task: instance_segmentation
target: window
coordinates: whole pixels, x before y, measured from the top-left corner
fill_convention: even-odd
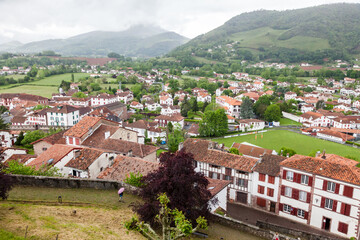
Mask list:
[[[301,209],[298,209],[297,212],[297,216],[303,218],[305,217],[305,211]]]
[[[231,180],[231,176],[228,175],[224,175],[224,180],[232,181]]]
[[[245,187],[245,179],[241,179],[239,178],[237,182],[237,185],[243,187]]]
[[[260,186],[259,184],[258,189],[258,193],[263,194],[264,194],[265,187],[264,186]]]
[[[335,190],[336,184],[333,182],[327,182],[327,191],[334,192],[335,192]]]
[[[352,198],[353,194],[353,187],[345,186],[344,187],[343,195],[348,197]]]
[[[260,172],[259,177],[259,181],[265,182],[265,179],[266,175],[265,174],[261,174]]]
[[[268,183],[274,184],[275,182],[275,177],[273,176],[268,176]]]
[[[294,173],[292,172],[288,172],[290,171],[286,172],[286,179],[292,181],[293,181]]]
[[[292,197],[292,188],[288,187],[285,187],[285,196],[290,197]]]
[[[340,222],[339,221],[338,230],[338,231],[342,233],[347,234],[348,230],[348,224]]]
[[[210,167],[212,168],[216,168],[219,169],[220,167],[221,166],[213,165],[211,163]]]
[[[299,191],[299,199],[300,201],[304,201],[304,203],[307,199],[307,193],[303,191]]]
[[[342,202],[340,213],[345,215],[348,216],[350,215],[351,207],[351,205],[343,203]]]
[[[44,147],[43,149],[42,147],[42,151],[46,151],[48,149]]]
[[[274,195],[274,189],[268,188],[267,189],[267,196],[273,197]]]
[[[284,204],[283,207],[283,211],[289,213],[291,212],[291,206],[289,205]]]
[[[309,176],[305,175],[301,175],[301,184],[305,184],[308,185],[309,181]]]
[[[324,207],[331,210],[333,209],[333,200],[331,199],[325,199],[325,206]]]

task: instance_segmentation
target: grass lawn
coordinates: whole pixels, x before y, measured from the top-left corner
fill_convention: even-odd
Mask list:
[[[159,157],[162,152],[167,152],[167,150],[162,149],[158,149],[156,153],[157,157]]]
[[[63,80],[67,81],[71,81],[71,73],[67,73],[65,74],[55,75],[47,77],[38,81],[36,81],[28,83],[28,84],[33,85],[50,86],[54,86],[58,87],[62,81]],[[76,82],[79,79],[91,75],[87,73],[74,73],[74,78]]]
[[[33,187],[16,187],[10,192],[8,201],[0,201],[0,239],[17,240],[24,239],[26,228],[28,226],[27,239],[56,239],[57,234],[59,239],[121,239],[125,240],[129,239],[145,239],[142,235],[136,232],[127,231],[124,226],[124,222],[130,219],[133,215],[130,204],[135,201],[139,201],[139,197],[124,193],[124,202],[119,203],[116,190],[74,189],[40,188]],[[210,223],[208,230],[200,231],[209,234],[209,240],[216,240],[222,238],[232,240],[256,240],[260,238],[214,223]],[[59,195],[62,196],[63,202],[92,203],[92,206],[68,206],[55,204]],[[36,204],[16,202],[13,200],[20,200],[43,201],[54,202],[53,204],[36,202]],[[199,239],[192,237],[188,239]],[[72,213],[76,209],[76,214]]]
[[[58,92],[58,88],[54,86],[46,86],[26,85],[20,85],[22,86],[18,86],[9,88],[0,88],[0,93],[25,93],[37,95],[45,97],[51,98],[52,94],[52,93],[56,93]]]
[[[281,118],[280,121],[280,126],[294,125],[301,126],[303,125],[300,123],[287,118]]]
[[[351,156],[357,158],[357,160],[360,160],[358,157],[360,153],[360,150],[355,148],[340,144],[324,140],[323,140],[293,132],[284,130],[270,130],[270,131],[263,133],[263,139],[259,133],[256,140],[254,134],[243,136],[229,138],[225,138],[213,139],[217,142],[226,144],[224,145],[230,148],[233,142],[248,142],[259,146],[265,148],[269,149],[273,149],[279,151],[281,147],[285,147],[293,149],[299,154],[308,155],[313,152],[318,150],[323,151],[324,149],[328,153],[336,154],[342,156]]]

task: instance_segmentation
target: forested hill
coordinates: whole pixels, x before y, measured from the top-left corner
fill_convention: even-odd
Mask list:
[[[151,26],[137,25],[139,26],[134,26],[124,31],[117,32],[99,31],[90,32],[65,39],[55,39],[26,43],[28,44],[4,44],[0,45],[0,52],[31,53],[36,53],[50,50],[65,56],[90,56],[94,57],[101,56],[106,56],[111,52],[115,52],[119,54],[131,57],[154,57],[163,55],[188,41],[188,39],[174,32],[170,32],[155,26]]]
[[[181,58],[192,56],[221,61],[236,60],[262,60],[269,59],[287,62],[310,61],[321,63],[324,58],[340,58],[344,59],[350,55],[360,53],[360,4],[348,4],[343,3],[337,4],[324,5],[295,10],[279,11],[271,11],[263,10],[242,14],[232,18],[223,25],[205,34],[201,35],[172,51],[169,55],[174,57]]]

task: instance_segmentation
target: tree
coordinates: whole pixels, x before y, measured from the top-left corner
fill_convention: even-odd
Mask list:
[[[167,206],[171,202],[165,192],[161,194],[159,194],[157,200],[159,201],[160,209],[159,214],[155,217],[157,221],[161,224],[162,228],[162,236],[158,235],[153,229],[149,223],[139,222],[137,218],[133,217],[130,221],[125,223],[126,228],[129,230],[136,230],[143,234],[147,238],[151,240],[174,240],[187,237],[188,236],[199,229],[207,229],[207,221],[204,217],[200,216],[196,219],[196,226],[193,228],[192,224],[185,216],[183,212],[176,209],[172,209]]]
[[[0,117],[0,130],[7,130],[8,128],[8,124],[6,124],[1,116]]]
[[[269,106],[268,106],[265,112],[264,116],[266,121],[272,122],[276,122],[280,121],[281,116],[281,112],[280,108],[277,104],[273,104]]]
[[[15,145],[19,145],[17,146],[21,145],[21,142],[24,138],[24,134],[22,130],[17,138],[16,143],[15,141]]]
[[[240,155],[239,150],[236,148],[233,147],[229,149],[229,152],[233,154]]]
[[[71,75],[71,82],[74,82],[75,80],[73,72]]]
[[[229,81],[225,81],[223,85],[224,88],[229,88],[230,86],[228,82]]]
[[[36,131],[27,132],[24,137],[25,138],[21,141],[21,145],[22,145],[29,148],[32,147],[31,143],[44,137],[47,135],[46,133],[40,130],[34,130]]]
[[[207,187],[209,183],[202,173],[195,172],[194,165],[193,166],[194,160],[191,154],[186,153],[183,151],[179,151],[175,153],[163,152],[160,156],[160,164],[159,169],[143,177],[145,187],[142,188],[140,192],[140,196],[145,203],[134,208],[141,220],[153,224],[155,217],[160,211],[160,207],[157,198],[158,194],[162,193],[166,193],[170,200],[169,205],[171,209],[177,209],[183,212],[186,218],[193,222],[200,216],[207,218],[209,214],[208,206],[211,195]]]
[[[254,105],[254,111],[259,117],[263,118],[264,116],[264,114],[267,108],[270,104],[271,103],[270,100],[269,96],[265,95],[262,95]]]
[[[224,135],[228,130],[228,120],[226,115],[224,109],[218,109],[215,111],[207,111],[205,112],[202,120],[199,125],[199,132],[201,136],[211,137],[216,136],[216,137]]]
[[[0,198],[4,200],[7,199],[8,195],[8,193],[11,189],[13,185],[13,182],[10,176],[6,174],[5,173],[3,170],[4,169],[4,165],[0,162]]]
[[[167,144],[170,152],[176,152],[178,149],[179,144],[184,141],[184,135],[179,124],[176,124],[172,132],[169,131],[167,138],[168,138],[168,142]]]
[[[181,114],[183,117],[187,117],[188,115],[188,113],[191,109],[191,105],[189,101],[188,102],[187,98],[186,96],[182,104],[181,105]]]
[[[81,92],[77,92],[73,94],[72,97],[79,98],[86,98],[87,96],[85,93]]]
[[[319,100],[316,104],[316,109],[321,109],[325,107],[325,105],[324,100]]]
[[[254,118],[253,105],[253,104],[249,97],[245,97],[244,99],[243,97],[242,103],[240,107],[240,118],[245,119],[250,119]]]
[[[198,105],[197,98],[196,97],[192,97],[191,100],[191,108],[194,113],[195,113],[199,110]]]
[[[170,122],[168,122],[167,126],[169,134],[170,133],[174,132],[173,131],[173,124]]]
[[[282,147],[279,151],[280,155],[286,157],[289,153],[289,157],[290,157],[296,154],[296,151],[292,149],[284,147]]]

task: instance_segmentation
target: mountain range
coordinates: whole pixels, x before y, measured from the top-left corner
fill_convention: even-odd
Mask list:
[[[11,42],[0,45],[0,52],[34,53],[50,50],[65,56],[106,56],[109,52],[114,52],[131,57],[154,57],[163,55],[175,48],[188,41],[188,39],[174,32],[170,32],[155,26],[138,25],[130,28],[124,31],[115,32],[105,31],[95,31],[75,36],[65,39],[53,39],[33,42],[22,44],[19,42]]]
[[[328,57],[333,58],[340,58],[344,59],[345,56],[360,53],[360,4],[354,4],[338,3],[293,10],[279,11],[260,10],[248,13],[244,13],[234,17],[221,26],[205,34],[199,36],[172,51],[169,55],[177,58],[193,56],[199,58],[215,60],[224,62],[230,60],[278,60],[294,62],[312,59],[321,60]]]

